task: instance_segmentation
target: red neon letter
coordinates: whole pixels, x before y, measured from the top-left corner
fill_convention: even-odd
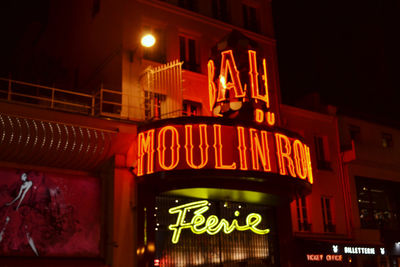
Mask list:
[[[236,163],[234,162],[230,165],[224,165],[223,162],[222,156],[223,154],[221,138],[221,125],[217,124],[215,124],[214,127],[214,141],[215,159],[215,168],[218,169],[236,169]]]
[[[310,148],[308,146],[304,145],[306,157],[307,158],[308,176],[308,181],[312,184],[313,184],[313,180],[312,167],[310,153]]]
[[[299,178],[304,179],[306,179],[307,175],[308,166],[307,165],[307,160],[304,148],[304,146],[299,140],[295,140],[293,144],[294,160],[295,162],[296,172]]]
[[[199,142],[200,156],[201,162],[199,165],[195,165],[194,162],[193,151],[194,147],[193,144],[192,129],[192,125],[185,125],[185,132],[186,142],[185,146],[186,156],[186,161],[189,166],[194,169],[200,169],[204,167],[207,163],[208,161],[208,150],[209,146],[207,140],[207,125],[205,124],[201,124],[197,127],[199,127],[200,143]]]
[[[238,146],[240,161],[240,169],[243,170],[248,170],[247,163],[246,151],[247,149],[245,142],[244,131],[244,127],[237,126],[238,138]]]
[[[179,140],[179,136],[178,132],[176,128],[172,126],[166,126],[162,128],[158,134],[158,148],[157,146],[160,167],[165,170],[170,170],[174,169],[177,165],[179,161],[179,147],[180,149]],[[167,131],[171,131],[171,143],[170,147],[171,153],[171,162],[169,166],[166,166],[165,161],[165,153],[166,149],[165,142],[165,138]]]
[[[283,134],[275,133],[277,150],[277,155],[279,164],[280,172],[281,175],[287,175],[285,160],[285,157],[287,162],[287,166],[292,177],[296,177],[294,165],[293,161],[290,156],[291,152],[291,148],[289,138]]]
[[[209,95],[209,99],[210,109],[212,112],[216,99],[216,92],[217,90],[214,81],[215,69],[213,60],[209,60],[207,65],[208,69],[208,81]]]
[[[264,120],[264,112],[260,109],[255,109],[254,113],[255,121],[258,123],[262,123]]]
[[[263,66],[264,74],[262,77],[264,81],[265,93],[266,94],[262,95],[260,93],[258,82],[257,62],[256,59],[256,52],[252,50],[248,50],[249,60],[249,68],[250,66],[249,74],[250,80],[251,94],[252,98],[258,99],[266,103],[266,106],[269,107],[268,89],[267,78],[266,61],[267,60],[263,59]]]
[[[144,156],[147,152],[147,170],[146,174],[150,174],[154,172],[154,151],[155,153],[154,146],[154,129],[146,132],[139,133],[138,138],[138,167],[137,176],[141,176],[145,173],[143,171],[144,165],[143,167],[144,160]],[[145,134],[147,135],[145,138]]]
[[[259,170],[259,158],[261,161],[263,166],[263,170],[266,172],[271,171],[269,152],[268,145],[267,136],[267,132],[265,131],[260,131],[261,133],[261,144],[257,134],[257,130],[255,129],[250,129],[251,152],[252,158],[252,164],[253,170]]]
[[[275,114],[271,112],[268,111],[266,114],[267,121],[268,125],[273,126],[275,123]]]
[[[263,96],[258,94],[257,97],[258,97],[266,103],[267,108],[268,108],[270,107],[269,98],[268,80],[267,73],[266,59],[263,59],[263,69],[264,73],[262,77],[264,81],[265,91],[265,95]]]
[[[218,96],[217,101],[220,102],[225,100],[226,98],[225,94],[227,90],[234,89],[234,97],[238,98],[246,96],[242,88],[240,80],[239,73],[236,66],[232,52],[232,50],[227,51],[223,51],[222,54],[220,73],[220,79],[218,91]],[[228,82],[228,70],[231,78],[231,82]]]

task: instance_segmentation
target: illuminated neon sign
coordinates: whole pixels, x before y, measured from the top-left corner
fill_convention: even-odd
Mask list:
[[[344,253],[347,254],[353,254],[370,255],[375,255],[375,248],[371,247],[351,247],[345,246],[344,249]]]
[[[215,235],[222,231],[226,234],[231,234],[234,230],[241,231],[249,230],[257,234],[262,235],[270,233],[270,229],[258,229],[257,226],[261,223],[262,219],[261,215],[257,213],[251,213],[246,216],[246,225],[239,225],[237,219],[233,219],[230,224],[226,219],[220,219],[215,215],[210,215],[207,219],[203,215],[209,208],[207,200],[201,200],[174,207],[169,209],[169,214],[178,214],[177,219],[175,224],[169,225],[168,229],[173,231],[172,239],[171,241],[175,244],[179,242],[180,236],[183,229],[190,229],[195,234],[202,234],[206,233],[210,235]],[[190,222],[186,222],[187,212],[194,209],[193,215],[194,214]],[[239,211],[235,211],[234,215],[237,217],[240,215]]]
[[[325,261],[323,260],[330,262],[342,262],[343,260],[343,255],[339,254],[326,254],[328,255],[320,254],[307,254],[306,256],[308,261],[316,261],[320,262],[321,261]]]
[[[215,64],[213,60],[209,60],[207,67],[208,71],[209,105],[215,116],[223,116],[228,113],[226,108],[222,108],[222,105],[229,103],[230,110],[234,112],[242,108],[243,103],[250,102],[254,103],[253,107],[254,111],[253,118],[258,123],[265,123],[271,126],[275,125],[275,113],[271,111],[270,106],[267,66],[266,59],[262,59],[262,63],[257,61],[256,51],[252,50],[248,50],[248,79],[244,78],[248,83],[242,82],[244,75],[238,70],[232,50],[221,51],[220,67],[218,76],[215,68]],[[261,76],[258,70],[261,69]]]
[[[343,246],[342,251],[345,254],[365,255],[373,255],[377,254],[378,248],[372,247],[363,247],[347,246]],[[337,253],[341,251],[341,249],[339,249],[339,245],[332,245],[332,249],[334,253]],[[379,251],[381,255],[385,255],[385,248],[380,247],[379,250]]]
[[[137,177],[163,171],[194,169],[199,170],[203,169],[252,171],[290,176],[313,184],[313,179],[310,155],[310,148],[299,139],[290,137],[283,133],[241,126],[231,126],[214,123],[206,124],[191,123],[170,125],[147,130],[138,134],[138,154]]]

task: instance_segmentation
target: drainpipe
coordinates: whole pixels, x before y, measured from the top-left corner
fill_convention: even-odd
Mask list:
[[[343,192],[343,197],[345,209],[345,214],[347,233],[347,237],[351,239],[352,239],[353,235],[352,226],[353,226],[352,221],[352,208],[350,198],[351,200],[350,192],[350,188],[348,179],[348,175],[345,174],[344,167],[343,154],[340,150],[340,140],[339,129],[338,118],[335,114],[333,117],[335,121],[336,134],[337,138],[336,137],[339,159],[340,179]]]

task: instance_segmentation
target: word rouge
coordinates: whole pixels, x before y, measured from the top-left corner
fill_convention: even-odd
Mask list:
[[[145,131],[138,134],[138,157],[137,176],[146,175],[162,171],[193,169],[206,169],[252,171],[256,171],[268,173],[275,173],[281,175],[289,175],[294,178],[305,180],[312,184],[313,180],[309,147],[298,139],[289,137],[282,133],[238,126],[230,126],[218,124],[187,124],[185,125],[170,125]]]
[[[246,218],[246,225],[239,225],[237,219],[233,219],[230,224],[226,219],[220,219],[215,215],[211,215],[206,219],[203,215],[209,208],[207,200],[202,200],[185,204],[169,209],[169,214],[178,214],[177,220],[175,224],[171,224],[168,228],[173,231],[172,242],[175,244],[179,242],[182,229],[190,229],[193,233],[198,234],[206,233],[210,235],[218,234],[222,229],[225,234],[229,234],[235,230],[242,231],[250,230],[255,233],[262,235],[267,234],[271,231],[268,229],[261,230],[256,227],[261,223],[262,219],[261,215],[257,213],[250,213]],[[185,222],[188,211],[193,209],[196,209],[193,213],[194,215],[189,223]],[[237,217],[241,214],[237,211],[233,214]]]

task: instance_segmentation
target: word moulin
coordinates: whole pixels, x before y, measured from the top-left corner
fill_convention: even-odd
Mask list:
[[[237,219],[233,219],[231,223],[224,219],[220,219],[215,215],[211,215],[206,219],[203,215],[209,208],[207,200],[202,200],[185,204],[169,209],[169,214],[178,214],[178,216],[175,224],[168,225],[169,230],[173,231],[172,242],[175,244],[179,242],[180,236],[183,229],[190,229],[193,233],[198,234],[206,233],[210,235],[218,234],[222,229],[225,234],[231,234],[234,230],[241,231],[250,230],[255,233],[261,235],[270,233],[270,229],[258,229],[257,226],[261,223],[262,219],[261,215],[257,213],[251,213],[246,216],[246,225],[239,225]],[[192,214],[194,214],[190,222],[186,223],[187,215],[192,210],[194,210]],[[239,211],[235,211],[234,215],[237,217],[240,215]]]
[[[305,180],[312,184],[313,180],[309,147],[298,139],[289,137],[282,133],[239,126],[231,126],[216,124],[187,124],[185,125],[170,125],[145,131],[138,134],[138,161],[137,172],[138,176],[146,175],[161,171],[192,169],[205,169],[251,171],[256,171],[268,173],[275,173]]]

